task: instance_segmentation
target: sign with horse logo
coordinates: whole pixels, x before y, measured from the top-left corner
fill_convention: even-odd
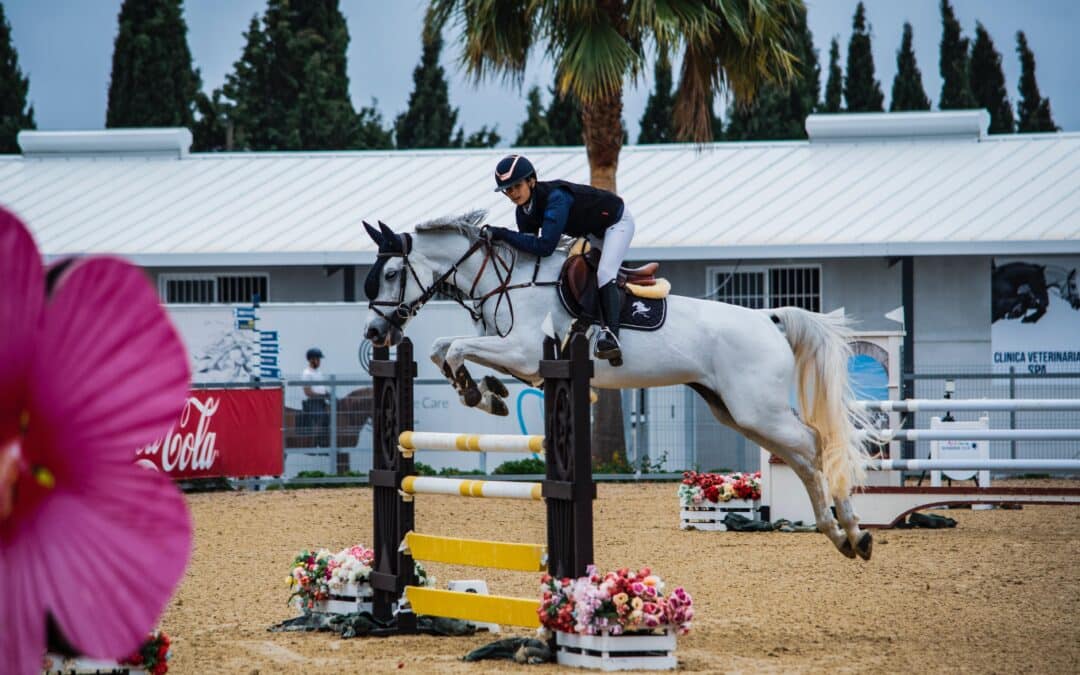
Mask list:
[[[1040,257],[1031,259],[995,259],[992,264],[991,291],[992,316],[991,337],[994,370],[1007,372],[1011,366],[1020,373],[1080,372],[1080,291],[1078,285],[1079,257]]]

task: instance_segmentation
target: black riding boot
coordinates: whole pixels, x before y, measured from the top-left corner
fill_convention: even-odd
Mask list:
[[[596,358],[609,360],[613,366],[621,365],[621,348],[618,338],[622,299],[622,292],[618,287],[615,281],[611,281],[599,289],[602,329],[596,341],[594,354]]]

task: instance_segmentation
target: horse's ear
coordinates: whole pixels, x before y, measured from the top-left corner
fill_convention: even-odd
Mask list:
[[[365,221],[363,221],[363,225],[369,236],[379,247],[382,247],[384,241],[381,233],[375,228]]]
[[[391,228],[381,221],[378,221],[379,227],[387,248],[399,252],[404,252],[404,245],[401,237],[395,233]]]

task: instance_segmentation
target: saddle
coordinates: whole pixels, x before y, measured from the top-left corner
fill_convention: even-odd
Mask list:
[[[616,284],[624,293],[623,309],[619,326],[641,330],[655,330],[662,325],[666,314],[666,298],[670,291],[670,284],[666,279],[655,277],[660,263],[652,262],[635,268],[621,267],[617,275]],[[561,271],[558,286],[560,300],[564,306],[574,317],[594,322],[599,320],[598,292],[596,273],[601,254],[601,250],[592,248],[583,239],[575,242]]]

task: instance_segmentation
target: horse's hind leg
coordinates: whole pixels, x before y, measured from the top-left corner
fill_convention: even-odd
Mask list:
[[[835,501],[836,514],[841,526],[846,533],[849,544],[857,555],[864,560],[869,560],[871,556],[873,539],[871,534],[859,528],[858,520],[849,496]]]
[[[854,558],[855,554],[848,542],[848,535],[840,528],[829,507],[827,484],[823,474],[815,462],[816,437],[813,431],[800,421],[788,407],[775,407],[759,419],[768,420],[768,423],[744,425],[735,420],[719,396],[703,387],[695,386],[695,390],[702,394],[719,421],[731,427],[772,453],[780,457],[793,469],[804,485],[812,505],[818,530],[827,536],[844,555]]]

